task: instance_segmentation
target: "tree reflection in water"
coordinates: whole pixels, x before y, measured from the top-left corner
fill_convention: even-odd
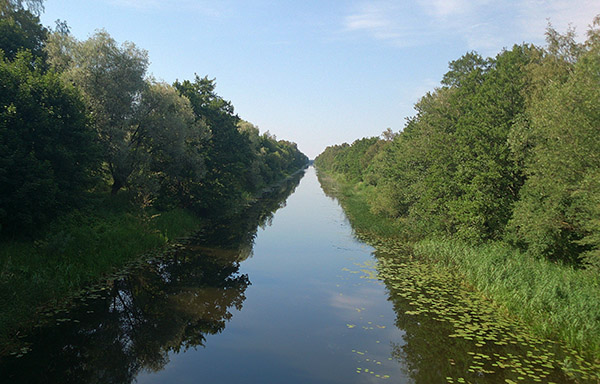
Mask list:
[[[52,325],[43,327],[26,340],[31,344],[31,351],[20,358],[9,357],[0,361],[0,378],[15,383],[131,383],[141,371],[161,371],[169,361],[170,354],[205,345],[207,336],[221,333],[233,315],[233,310],[241,310],[250,281],[247,275],[238,273],[240,262],[251,256],[253,243],[258,228],[269,224],[275,211],[284,206],[286,198],[292,193],[303,175],[302,171],[286,182],[270,191],[262,198],[238,214],[220,222],[213,222],[184,245],[172,247],[165,256],[148,262],[132,273],[91,294],[66,314],[58,315]]]

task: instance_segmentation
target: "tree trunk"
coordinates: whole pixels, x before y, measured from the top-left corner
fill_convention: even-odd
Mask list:
[[[123,187],[123,183],[116,179],[115,178],[113,184],[111,188],[111,193],[112,195],[116,195],[121,188]]]

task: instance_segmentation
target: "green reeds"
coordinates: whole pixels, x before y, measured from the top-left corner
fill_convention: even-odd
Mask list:
[[[413,249],[416,256],[424,257],[457,270],[479,291],[507,308],[509,312],[521,318],[540,336],[563,341],[569,346],[596,357],[600,356],[600,277],[595,271],[578,269],[550,262],[544,259],[536,259],[504,243],[491,243],[480,245],[471,245],[455,239],[427,239],[415,243]]]
[[[444,268],[448,268],[464,276],[466,281],[484,296],[491,299],[504,308],[512,315],[521,318],[536,335],[557,341],[584,354],[596,361],[600,360],[600,276],[597,270],[585,270],[551,262],[545,259],[536,259],[507,244],[498,242],[479,245],[471,245],[458,239],[446,238],[408,239],[402,221],[376,215],[370,211],[367,201],[369,187],[360,184],[352,185],[333,175],[327,174],[320,177],[322,184],[330,184],[329,189],[334,190],[359,237],[387,239],[409,244],[415,256],[425,258]]]

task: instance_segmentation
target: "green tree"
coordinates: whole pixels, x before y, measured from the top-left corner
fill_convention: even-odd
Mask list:
[[[600,18],[596,17],[586,43],[577,47],[572,46],[572,35],[559,36],[551,32],[549,58],[543,65],[564,61],[563,67],[570,68],[566,81],[548,82],[539,99],[533,101],[529,110],[528,141],[528,150],[524,159],[527,179],[521,193],[521,198],[515,207],[511,225],[513,241],[527,247],[531,253],[569,262],[579,262],[582,258],[588,263],[600,265],[600,162],[598,158],[600,117],[600,38]],[[525,147],[524,142],[515,140],[519,145],[516,149]],[[563,44],[562,48],[553,46],[553,44]],[[576,52],[573,56],[563,52]]]
[[[0,50],[3,50],[6,58],[10,60],[14,59],[20,50],[28,50],[36,57],[46,57],[43,48],[48,32],[40,23],[39,18],[35,15],[21,7],[17,7],[13,2],[2,0],[0,3]]]
[[[198,199],[196,207],[202,211],[214,211],[227,206],[226,202],[240,201],[244,192],[252,188],[245,176],[247,165],[251,164],[253,156],[248,138],[239,131],[237,126],[239,118],[234,112],[233,105],[221,97],[215,92],[216,84],[214,79],[200,78],[197,74],[193,82],[186,80],[182,82],[176,81],[174,85],[181,95],[189,99],[197,120],[203,121],[211,132],[211,136],[207,147],[205,160],[207,169],[206,179],[202,185],[198,185],[194,194]]]
[[[456,195],[456,187],[453,177],[456,171],[455,159],[452,153],[456,150],[454,134],[454,128],[457,114],[452,103],[456,90],[449,88],[441,88],[423,96],[415,106],[418,114],[408,120],[406,127],[380,153],[373,162],[369,175],[378,190],[371,196],[370,201],[372,211],[403,219],[409,223],[406,227],[411,236],[421,236],[434,232],[451,232],[447,203]]]
[[[12,63],[0,55],[0,82],[4,88],[0,95],[0,217],[3,233],[18,233],[24,230],[33,230],[59,212],[79,204],[85,190],[92,185],[94,172],[99,167],[99,154],[94,134],[87,123],[84,106],[78,94],[71,86],[65,85],[54,72],[43,72],[43,63],[29,52],[20,52]]]
[[[196,120],[189,100],[178,93],[175,88],[165,83],[152,82],[143,92],[133,125],[135,129],[129,140],[129,144],[132,169],[131,183],[146,205],[158,197],[162,198],[162,204],[175,203],[189,205],[187,191],[191,184],[200,182],[207,171],[204,162],[205,143],[210,139],[210,133],[201,120]]]
[[[135,120],[140,98],[147,84],[144,78],[148,65],[147,52],[136,47],[133,43],[127,42],[120,45],[105,31],[98,31],[86,41],[78,42],[71,37],[57,32],[55,37],[49,42],[49,61],[59,69],[64,70],[63,77],[82,91],[94,127],[103,146],[106,164],[112,180],[112,194],[116,193],[127,184],[130,176],[135,168],[137,160],[132,146],[136,142],[135,134],[137,127]]]
[[[502,237],[523,181],[521,171],[511,155],[510,147],[507,142],[512,127],[521,117],[525,110],[525,95],[529,89],[529,73],[527,69],[533,58],[538,57],[537,48],[527,45],[514,46],[511,50],[505,50],[494,59],[479,85],[474,88],[475,92],[465,94],[466,89],[459,89],[458,94],[461,114],[456,123],[455,135],[457,146],[455,153],[457,168],[455,178],[459,192],[449,206],[458,234],[462,237],[473,240],[498,239]]]
[[[43,7],[44,0],[0,0],[0,7],[3,9],[15,10],[13,11],[28,9],[33,15],[39,15],[44,9],[44,5]]]

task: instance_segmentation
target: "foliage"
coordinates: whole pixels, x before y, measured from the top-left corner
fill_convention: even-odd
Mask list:
[[[170,239],[197,228],[200,219],[191,212],[219,214],[229,210],[241,210],[254,194],[300,169],[309,161],[292,142],[277,139],[267,133],[260,135],[258,129],[235,115],[232,104],[216,94],[214,80],[200,78],[171,85],[159,82],[146,75],[149,62],[147,52],[128,42],[119,45],[106,31],[100,30],[85,41],[79,41],[69,34],[69,27],[63,21],[49,34],[36,17],[43,8],[43,0],[0,0],[0,217],[0,306],[3,310],[0,316],[1,340],[12,338],[17,326],[42,305],[80,288],[144,252],[164,244]],[[7,323],[13,324],[7,329],[1,328]]]
[[[126,42],[120,45],[104,31],[99,31],[84,42],[78,42],[68,35],[65,39],[54,38],[50,44],[64,44],[64,47],[49,49],[48,52],[68,56],[50,57],[50,62],[68,62],[68,67],[64,68],[63,77],[82,91],[93,125],[102,144],[108,169],[113,181],[112,189],[114,194],[128,184],[129,178],[136,166],[135,152],[132,148],[137,140],[135,119],[140,97],[146,85],[144,78],[149,62],[146,52],[137,48],[133,43]]]
[[[43,7],[44,0],[0,0],[0,8],[4,10],[8,10],[17,11],[26,9],[33,14],[38,15],[44,10],[44,5]]]
[[[245,165],[251,163],[251,155],[247,138],[238,131],[237,124],[239,119],[234,113],[233,105],[215,93],[216,83],[207,77],[201,78],[196,75],[194,81],[175,82],[174,86],[181,95],[189,99],[197,121],[204,121],[211,133],[205,159],[207,168],[206,180],[202,183],[196,184],[193,194],[197,196],[203,196],[202,200],[197,200],[195,206],[200,211],[209,211],[220,205],[219,201],[232,201],[240,199],[247,183],[243,176]]]
[[[20,50],[27,50],[37,57],[45,57],[43,48],[48,32],[40,23],[38,17],[21,7],[15,7],[8,5],[4,2],[0,0],[0,50],[4,51],[5,57],[10,60],[14,59]]]
[[[362,163],[366,139],[327,148],[315,161],[320,169],[337,174],[354,183],[366,182],[372,186],[368,199],[372,212],[396,219],[414,239],[436,235],[453,236],[474,244],[489,241],[507,240],[534,255],[576,264],[600,265],[600,164],[597,160],[599,128],[600,17],[596,17],[585,44],[577,43],[572,29],[563,35],[548,27],[548,47],[544,49],[526,44],[516,45],[492,58],[484,59],[475,52],[470,52],[451,62],[440,87],[422,97],[415,107],[417,114],[409,119],[403,131],[381,144],[372,160]]]
[[[302,167],[309,160],[297,148],[296,144],[285,141],[278,141],[267,133],[259,135],[259,129],[235,116],[232,104],[215,93],[216,84],[214,79],[196,76],[193,82],[188,80],[175,82],[174,86],[182,96],[189,99],[197,120],[205,123],[211,133],[206,149],[205,158],[207,172],[203,181],[190,187],[191,195],[196,196],[191,203],[198,212],[218,212],[228,208],[229,203],[244,199],[244,193],[255,191]]]
[[[416,243],[414,247],[415,255],[435,261],[449,267],[456,268],[478,289],[524,320],[542,337],[564,340],[570,346],[597,356],[600,350],[600,323],[598,316],[600,309],[600,279],[596,273],[562,266],[525,255],[507,244],[495,243],[473,246],[462,241],[447,239],[429,239]]]
[[[457,292],[456,284],[464,284],[477,289],[478,300],[495,301],[495,313],[507,310],[509,324],[514,325],[519,318],[539,337],[560,341],[555,345],[563,345],[577,350],[597,365],[597,357],[600,350],[600,321],[598,317],[600,302],[599,294],[600,278],[596,270],[583,270],[532,257],[504,242],[489,242],[475,246],[457,238],[434,236],[409,243],[406,235],[411,231],[399,221],[375,214],[369,210],[369,186],[349,183],[343,177],[319,169],[319,180],[325,192],[338,199],[359,238],[372,244],[377,250],[376,255],[383,268],[384,281],[391,291],[390,276],[397,283],[408,286],[411,297],[406,301],[418,306],[426,300],[426,288],[431,289],[430,283],[421,289],[414,290],[414,280],[429,279],[440,285],[452,278],[457,279],[446,291],[452,295]],[[467,334],[476,340],[481,338],[483,333],[471,316],[463,316],[468,323],[462,327],[452,328],[452,332]],[[446,298],[435,300],[435,307],[426,306],[423,321],[433,321],[431,313],[436,312],[436,323],[448,315],[437,311],[451,302]],[[387,268],[394,264],[399,264],[399,272],[390,274]],[[484,327],[486,332],[500,325],[496,319],[493,324]],[[467,310],[469,306],[462,304],[457,307],[462,311]],[[437,295],[445,290],[434,289]],[[390,256],[382,260],[382,253]],[[420,266],[420,271],[415,271],[414,266]],[[567,370],[574,367],[565,364]]]
[[[575,262],[582,258],[588,263],[600,265],[600,160],[597,155],[600,144],[600,93],[598,85],[600,81],[600,18],[595,18],[595,29],[590,30],[588,43],[575,49],[568,40],[568,46],[561,51],[569,50],[578,52],[577,58],[563,59],[571,70],[563,82],[549,84],[540,98],[532,101],[528,116],[529,125],[521,128],[527,132],[520,136],[527,138],[530,149],[524,157],[524,167],[527,179],[521,193],[521,198],[516,207],[511,225],[514,234],[513,241],[525,246],[534,254]],[[515,149],[525,147],[523,140],[515,139]]]
[[[206,171],[204,163],[204,144],[211,134],[202,122],[196,120],[188,98],[182,97],[171,85],[152,82],[144,89],[133,123],[134,131],[129,141],[130,157],[132,161],[131,189],[137,192],[140,202],[149,206],[155,199],[160,198],[163,205],[182,205],[186,197],[188,186],[202,179]]]
[[[34,59],[31,53],[21,52],[12,63],[0,55],[0,82],[3,86],[3,91],[0,95],[0,218],[3,232],[17,233],[34,230],[54,216],[58,211],[79,205],[84,192],[94,181],[93,175],[99,166],[99,152],[93,131],[89,128],[80,97],[72,87],[65,85],[55,73],[42,71],[41,59]]]

